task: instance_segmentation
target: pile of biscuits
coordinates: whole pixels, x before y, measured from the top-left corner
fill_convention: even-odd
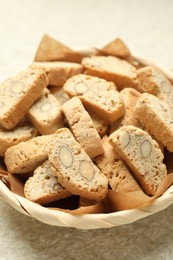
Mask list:
[[[27,199],[42,205],[78,194],[87,206],[105,198],[109,188],[116,192],[128,192],[142,190],[150,197],[155,194],[159,186],[168,174],[166,165],[164,163],[164,151],[173,152],[173,86],[163,73],[154,67],[136,65],[128,48],[121,40],[117,39],[91,55],[83,55],[73,51],[49,36],[44,36],[38,49],[34,62],[24,71],[0,84],[0,154],[4,161],[8,172],[12,174],[29,176],[24,185],[24,194]]]

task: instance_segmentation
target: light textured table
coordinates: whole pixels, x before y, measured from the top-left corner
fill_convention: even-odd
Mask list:
[[[69,1],[43,0],[28,1],[24,0],[18,1],[0,0],[0,79],[2,80],[11,75],[25,68],[32,60],[37,46],[42,34],[46,32],[51,35],[72,47],[85,46],[102,46],[119,35],[128,45],[133,52],[150,58],[164,66],[173,67],[173,2],[170,0],[148,0],[144,1],[140,0],[123,0],[119,1],[103,0],[84,1],[78,0]],[[91,259],[151,259],[149,260],[173,259],[173,206],[152,216],[128,225],[109,229],[105,229],[84,231],[71,228],[54,227],[46,225],[19,213],[12,208],[3,201],[0,201],[0,259],[6,260],[55,259],[82,259],[86,260]]]

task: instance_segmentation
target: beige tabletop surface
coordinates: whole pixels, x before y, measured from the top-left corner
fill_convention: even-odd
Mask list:
[[[46,33],[58,39],[68,45],[74,48],[82,48],[95,46],[100,47],[117,37],[121,37],[127,44],[132,52],[149,58],[162,65],[168,68],[173,68],[173,0],[167,0],[88,0],[84,1],[78,0],[6,0],[0,0],[0,81],[26,68],[33,58],[41,36]],[[163,211],[128,225],[108,229],[86,230],[80,230],[72,228],[55,227],[44,224],[34,219],[19,213],[5,202],[0,199],[0,260],[30,260],[79,259],[87,260],[91,259],[110,260],[132,259],[160,260],[165,259],[169,260],[173,259],[173,205]]]

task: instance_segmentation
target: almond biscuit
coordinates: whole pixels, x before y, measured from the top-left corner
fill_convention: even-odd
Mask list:
[[[46,92],[42,93],[41,97],[35,102],[29,110],[28,112],[28,116],[33,125],[37,129],[39,133],[43,135],[56,133],[55,132],[55,131],[63,126],[64,126],[64,118],[62,113],[61,108],[56,98],[47,90]]]
[[[125,105],[126,112],[124,116],[117,120],[111,125],[110,129],[110,133],[114,132],[116,130],[122,126],[125,125],[133,125],[139,127],[140,127],[140,124],[138,119],[135,113],[135,105],[141,93],[136,90],[132,88],[124,88],[120,93],[122,98]]]
[[[147,93],[142,93],[136,104],[136,113],[140,122],[145,126],[147,130],[171,152],[173,152],[173,111],[167,103],[152,95]]]
[[[44,71],[39,69],[27,69],[16,76],[9,79],[4,82],[0,85],[0,123],[4,128],[10,129],[16,126],[19,121],[20,121],[37,98],[41,95],[42,91],[49,84],[48,79]]]
[[[66,189],[61,186],[62,185],[58,182],[58,178],[56,175],[56,170],[52,168],[50,163],[48,159],[42,165],[36,168],[34,172],[33,177],[30,177],[26,182],[24,188],[24,193],[26,198],[31,201],[38,203],[42,205],[65,198],[71,196],[71,193]]]
[[[31,139],[25,142],[22,142],[7,149],[6,153],[5,154],[4,160],[7,168],[10,173],[15,173],[20,174],[25,173],[32,172],[48,158],[48,151],[50,148],[51,143],[56,134],[52,134],[54,135],[49,135],[39,136]]]
[[[74,97],[72,98],[62,105],[62,110],[73,133],[75,137],[87,154],[92,158],[102,153],[103,153],[103,148],[101,143],[101,139],[88,113],[83,106],[82,103],[78,97]]]
[[[0,144],[1,142],[0,149],[0,156],[4,156],[5,153],[8,148],[17,144],[21,142],[26,141],[36,136],[38,132],[37,131],[33,126],[24,124],[26,125],[23,125],[17,126],[13,129],[9,130],[0,127]]]
[[[62,106],[66,101],[70,99],[70,98],[64,90],[64,88],[62,87],[56,87],[50,86],[49,89],[51,93],[55,96],[60,106]]]
[[[79,97],[86,108],[91,110],[103,117],[107,119],[110,122],[112,122],[119,118],[125,114],[125,107],[119,92],[115,90],[115,86],[112,82],[108,82],[103,79],[96,77],[80,74],[82,75],[77,75],[72,77],[66,81],[64,85],[64,89],[70,97],[71,96],[77,96]]]
[[[97,200],[102,199],[106,196],[108,189],[108,183],[107,179],[93,163],[92,161],[82,148],[80,144],[76,141],[71,132],[66,128],[62,128],[57,131],[56,140],[52,144],[52,146],[49,152],[49,159],[53,167],[57,169],[57,173],[58,179],[62,186],[67,188],[72,194],[80,196],[90,200]]]
[[[86,69],[86,74],[87,74],[99,77],[109,81],[113,81],[120,90],[126,87],[129,87],[136,88],[138,84],[137,81],[137,72],[135,67],[130,64],[126,61],[113,56],[92,56],[90,57],[86,57],[82,60],[82,64]]]
[[[77,63],[69,62],[57,61],[55,62],[35,62],[30,65],[30,68],[34,69],[36,68],[40,68],[44,70],[49,80],[49,85],[56,86],[62,86],[66,81],[66,80],[74,75],[82,73],[83,69],[82,65],[81,65]]]
[[[148,92],[146,93],[152,94],[162,99],[168,103],[168,104],[172,105],[173,99],[173,87],[171,83],[164,74],[155,68],[151,66],[147,66],[143,68],[142,68],[137,71],[138,81],[139,82],[138,87],[139,91],[144,92]]]
[[[138,87],[141,92],[146,92],[154,95],[161,99],[169,104],[172,109],[173,107],[173,86],[166,76],[161,72],[155,68],[151,66],[146,66],[146,67],[139,69],[137,73],[138,77],[138,83],[139,81]]]
[[[108,182],[113,191],[120,192],[127,192],[136,191],[141,189],[131,174],[129,170],[125,164],[121,159],[117,157],[116,153],[111,145],[108,140],[108,136],[105,135],[102,139],[102,144],[104,148],[104,154],[100,155],[95,158],[95,161],[98,167],[104,175],[108,178]]]
[[[89,114],[96,129],[98,133],[101,137],[105,135],[107,133],[108,129],[108,122],[107,120],[96,113],[95,113],[92,111],[88,109],[87,110],[87,111]]]
[[[135,179],[137,179],[140,185],[145,192],[149,195],[154,195],[159,185],[167,175],[166,167],[163,163],[163,154],[160,149],[156,141],[152,139],[150,135],[146,132],[136,127],[132,126],[123,126],[112,134],[109,138],[111,144],[120,158],[126,162],[126,163],[132,171],[134,175]]]

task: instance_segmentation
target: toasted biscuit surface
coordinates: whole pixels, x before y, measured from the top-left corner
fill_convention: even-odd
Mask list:
[[[57,62],[35,62],[30,65],[30,68],[34,69],[36,68],[40,68],[44,70],[46,74],[49,79],[49,85],[56,86],[62,86],[68,78],[72,77],[74,75],[82,73],[83,69],[83,68],[80,64],[71,62],[55,61]]]
[[[26,141],[36,136],[38,132],[37,131],[33,126],[29,125],[20,125],[22,126],[18,126],[12,130],[7,130],[3,128],[0,128],[0,156],[4,156],[5,153],[8,148],[17,144],[21,142]]]
[[[147,93],[143,94],[142,93],[136,104],[136,113],[140,122],[145,125],[145,126],[150,133],[166,147],[171,153],[173,150],[173,111],[167,103],[152,95]]]
[[[74,138],[70,131],[66,128],[62,128],[57,131],[56,139],[53,143],[52,147],[49,152],[49,159],[53,167],[57,169],[57,175],[62,186],[66,187],[72,194],[79,195],[88,199],[93,200],[101,199],[105,197],[108,190],[108,184],[107,179],[93,163],[89,157],[85,152],[80,145]]]
[[[111,122],[119,118],[125,114],[125,107],[119,92],[115,90],[115,85],[112,83],[96,77],[80,74],[82,75],[78,75],[71,77],[73,78],[68,79],[64,85],[64,89],[70,97],[71,96],[78,96],[86,107],[97,113],[101,116],[104,117]]]
[[[89,114],[95,127],[97,131],[101,137],[105,135],[107,133],[108,129],[108,122],[107,120],[96,113],[95,113],[92,111],[88,109],[87,111]]]
[[[103,148],[101,143],[101,139],[93,123],[91,118],[83,106],[82,103],[78,97],[74,97],[70,99],[70,100],[63,104],[62,109],[63,112],[72,131],[75,137],[87,154],[92,158],[102,153],[103,153]]]
[[[146,92],[157,96],[165,101],[169,104],[171,104],[173,99],[173,87],[171,83],[164,74],[155,68],[151,66],[147,66],[143,68],[142,68],[137,71],[138,81],[139,82],[138,87],[141,92]]]
[[[133,125],[139,127],[140,127],[140,124],[138,119],[137,118],[135,110],[135,105],[140,95],[140,92],[132,88],[124,88],[120,93],[125,105],[126,112],[124,116],[117,120],[111,125],[110,129],[110,133],[114,132],[116,130],[120,127],[124,125]]]
[[[56,130],[63,126],[64,126],[64,118],[62,113],[61,108],[56,98],[48,91],[48,92],[43,93],[39,99],[35,102],[29,110],[28,112],[28,116],[32,123],[41,135],[51,134],[55,133]]]
[[[51,93],[55,96],[60,106],[62,106],[68,99],[69,101],[69,97],[65,91],[64,91],[63,87],[51,87],[49,88]]]
[[[16,126],[17,124],[27,112],[36,99],[41,95],[42,91],[49,84],[48,79],[46,75],[43,70],[37,69],[27,69],[16,76],[7,80],[0,85],[0,123],[4,128],[10,129]]]
[[[108,140],[108,136],[104,136],[102,139],[102,143],[104,148],[104,154],[101,155],[95,158],[98,167],[101,171],[103,173],[107,176],[109,184],[113,191],[122,192],[128,192],[140,190],[139,186],[131,174],[129,170],[125,164],[122,160],[118,158],[113,148],[109,142]]]
[[[148,195],[152,195],[156,192],[159,185],[166,176],[167,174],[166,167],[163,163],[163,155],[157,143],[151,137],[148,133],[136,127],[132,126],[123,126],[112,134],[109,138],[109,140],[115,150],[120,158],[123,159],[132,170],[136,179],[138,180],[140,184],[143,189]]]
[[[62,185],[58,182],[58,178],[56,175],[56,171],[51,166],[50,162],[47,159],[43,164],[35,169],[33,177],[30,177],[26,182],[24,188],[24,193],[26,198],[30,200],[38,203],[42,205],[61,199],[71,196],[71,193],[67,190],[61,186]]]
[[[48,151],[50,148],[51,143],[53,139],[54,137],[55,139],[55,134],[51,135],[49,135],[39,136],[31,139],[25,142],[22,142],[18,144],[7,149],[6,153],[5,154],[4,160],[8,170],[11,173],[26,173],[34,171],[36,167],[37,167],[41,164],[47,159],[48,155]]]
[[[137,75],[136,68],[130,64],[126,61],[113,56],[106,56],[108,57],[102,56],[93,56],[91,57],[86,57],[82,60],[82,64],[86,69],[86,73],[95,76],[100,77],[109,81],[113,81],[119,89],[122,89],[126,87],[132,87],[136,88],[138,83],[137,82]]]

